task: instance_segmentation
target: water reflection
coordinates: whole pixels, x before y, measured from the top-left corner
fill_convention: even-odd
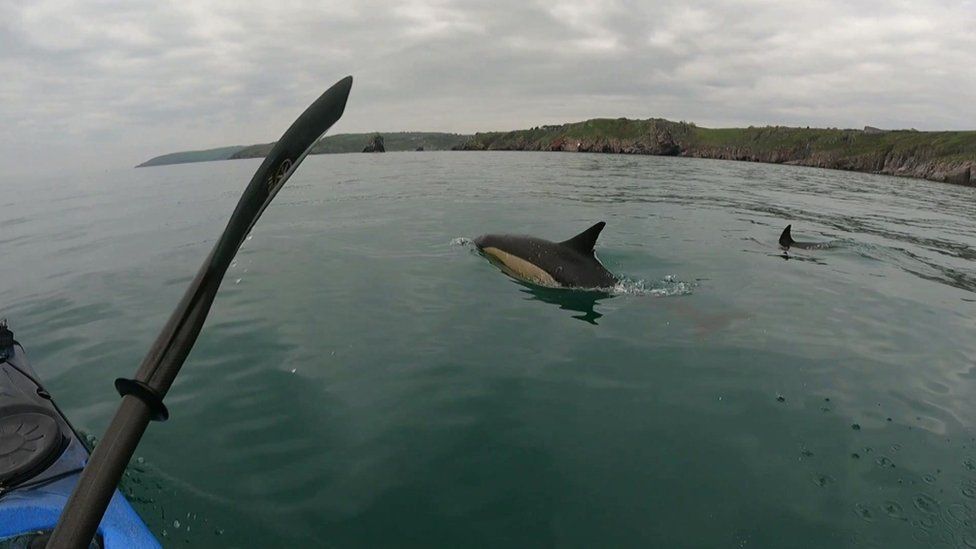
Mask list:
[[[530,295],[529,299],[557,305],[560,309],[582,314],[572,316],[572,317],[594,325],[598,324],[597,320],[605,315],[596,310],[596,305],[599,301],[615,297],[614,295],[604,291],[592,290],[585,290],[543,287],[515,279],[514,281],[522,287],[521,291]]]
[[[778,254],[769,254],[774,257],[779,257],[786,261],[791,260],[814,263],[820,265],[827,265],[827,263],[823,260],[813,256],[807,256],[794,253],[790,253],[786,251],[782,251]]]
[[[473,252],[488,260],[493,265],[497,267],[515,283],[522,287],[520,291],[530,295],[528,299],[557,305],[560,309],[574,312],[583,313],[572,317],[598,326],[597,320],[604,315],[596,311],[595,307],[598,302],[615,296],[607,291],[549,287],[536,285],[521,278],[504,264],[492,256],[481,252],[476,247],[472,246]],[[463,238],[456,238],[453,242],[460,244],[469,244],[470,240]]]

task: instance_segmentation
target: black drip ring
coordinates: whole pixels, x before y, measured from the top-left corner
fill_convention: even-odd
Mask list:
[[[114,383],[115,387],[121,396],[131,395],[136,397],[143,401],[148,407],[150,411],[150,418],[154,421],[166,421],[169,416],[168,410],[162,401],[162,396],[154,389],[147,384],[139,380],[124,378],[117,378]]]

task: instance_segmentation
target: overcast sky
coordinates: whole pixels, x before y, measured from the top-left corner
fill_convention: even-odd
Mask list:
[[[356,78],[346,114],[332,132],[423,130],[465,132],[514,129],[598,117],[662,117],[710,126],[781,124],[805,126],[976,129],[976,0],[950,1],[773,0],[736,2],[685,0],[651,2],[526,0],[454,1],[158,1],[0,0],[0,180],[24,171],[87,170],[128,166],[167,152],[274,140],[322,90],[347,73]]]

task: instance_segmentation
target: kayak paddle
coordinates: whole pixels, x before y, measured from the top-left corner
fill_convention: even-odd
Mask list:
[[[163,401],[202,328],[223,277],[240,246],[270,202],[303,160],[316,140],[342,116],[352,84],[352,77],[348,76],[331,87],[306,109],[276,143],[249,183],[222,234],[144,359],[133,379],[118,378],[114,385],[122,397],[122,401],[105,434],[97,444],[70,498],[50,539],[48,548],[86,548],[92,539],[121,476],[150,420],[164,421],[169,415]]]

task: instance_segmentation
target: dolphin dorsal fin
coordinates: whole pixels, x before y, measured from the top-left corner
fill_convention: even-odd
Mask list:
[[[787,225],[779,238],[779,244],[784,247],[789,247],[794,241],[791,236],[791,225]]]
[[[560,243],[562,245],[584,254],[593,254],[594,247],[597,240],[606,223],[602,221],[592,226],[574,237]]]

